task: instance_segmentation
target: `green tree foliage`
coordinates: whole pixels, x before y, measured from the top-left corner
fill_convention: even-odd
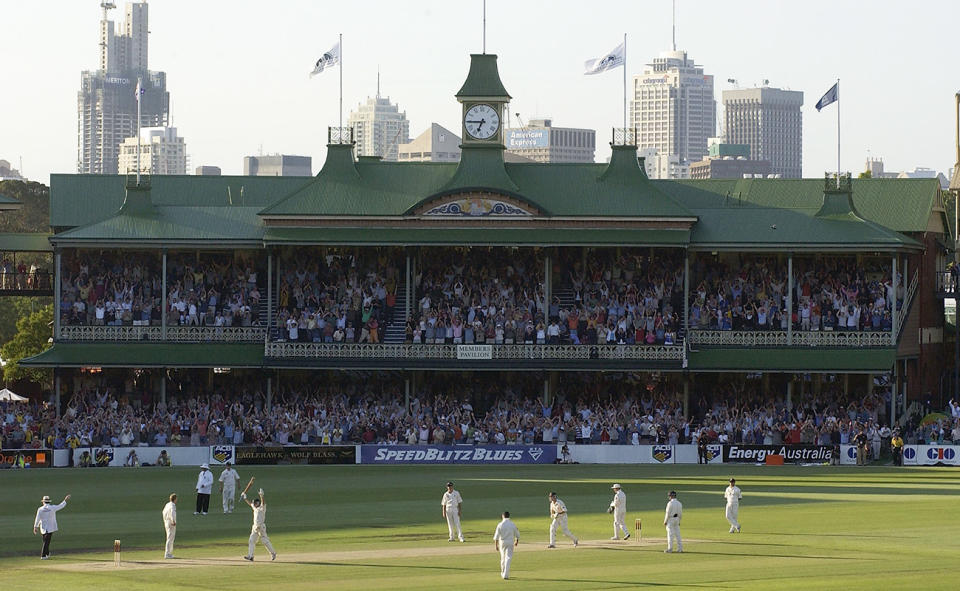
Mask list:
[[[7,180],[9,181],[0,181],[0,194],[17,199],[22,203],[22,207],[15,211],[6,211],[0,214],[0,232],[13,233],[49,232],[50,212],[50,192],[48,186],[36,182]]]
[[[51,324],[53,320],[53,305],[40,306],[36,311],[21,316],[16,323],[17,332],[12,339],[0,348],[0,354],[6,362],[3,372],[5,381],[9,382],[26,379],[31,381],[45,384],[49,383],[52,375],[50,370],[21,367],[17,362],[21,359],[38,354],[49,347],[49,340],[52,334]]]
[[[868,179],[872,178],[872,171],[868,169],[858,174],[857,178],[860,179]]]

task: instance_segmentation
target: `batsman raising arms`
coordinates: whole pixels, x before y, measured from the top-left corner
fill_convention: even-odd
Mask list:
[[[241,499],[247,503],[253,510],[253,524],[248,543],[248,553],[243,558],[252,562],[254,558],[255,547],[258,540],[262,542],[271,555],[271,560],[276,560],[276,553],[267,535],[265,524],[265,515],[266,509],[264,497],[264,491],[261,487],[258,492],[258,497],[251,502],[247,497],[247,492],[256,478],[252,477],[241,495]]]

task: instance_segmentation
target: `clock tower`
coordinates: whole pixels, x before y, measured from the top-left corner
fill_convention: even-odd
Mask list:
[[[455,96],[462,106],[462,150],[475,147],[494,148],[504,151],[504,107],[511,98],[500,80],[497,64],[497,56],[493,54],[472,54],[470,69],[466,80]]]

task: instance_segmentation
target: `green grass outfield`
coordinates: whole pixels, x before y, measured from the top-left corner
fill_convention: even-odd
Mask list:
[[[193,516],[195,468],[3,470],[0,474],[3,508],[0,523],[0,583],[3,589],[299,589],[572,589],[871,589],[955,589],[960,541],[960,471],[947,468],[572,465],[568,466],[240,466],[241,484],[254,474],[267,493],[267,528],[279,555],[275,563],[259,545],[256,563],[243,562],[252,515],[244,504],[231,516],[219,513],[219,495],[213,494],[210,516]],[[42,494],[50,494],[56,503],[68,492],[74,498],[59,515],[60,531],[54,536],[52,560],[39,561],[40,536],[32,536],[32,520]],[[502,581],[491,535],[504,508],[512,512],[521,532],[521,544],[515,555],[510,581]],[[612,482],[621,482],[628,499],[628,527],[641,517],[644,541],[611,542],[612,520],[605,512]],[[446,479],[452,479],[464,497],[465,544],[449,543],[439,504]],[[549,520],[546,494],[556,489],[569,508],[569,528],[583,540],[576,550],[561,536],[559,549],[546,550]],[[664,555],[663,509],[669,489],[676,489],[685,508],[682,526],[685,554]],[[176,560],[162,561],[164,535],[160,512],[170,491],[180,494]],[[728,535],[722,493],[730,476],[736,477],[744,495],[740,513],[743,533]],[[122,539],[124,566],[113,567],[112,541]]]

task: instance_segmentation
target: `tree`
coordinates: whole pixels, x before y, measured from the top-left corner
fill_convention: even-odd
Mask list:
[[[872,178],[872,171],[868,169],[858,174],[860,175],[856,178],[861,179],[868,179]]]
[[[0,232],[33,233],[44,233],[50,231],[50,194],[49,187],[37,182],[8,180],[9,181],[0,181],[0,194],[19,200],[23,204],[19,210],[4,212],[0,217]]]
[[[52,334],[50,326],[53,321],[53,305],[41,306],[34,312],[20,317],[16,324],[17,332],[10,341],[0,348],[0,355],[6,360],[6,365],[3,369],[4,380],[8,382],[26,379],[37,383],[49,384],[52,375],[50,369],[37,369],[22,367],[18,363],[21,359],[38,354],[50,347],[49,340]]]

